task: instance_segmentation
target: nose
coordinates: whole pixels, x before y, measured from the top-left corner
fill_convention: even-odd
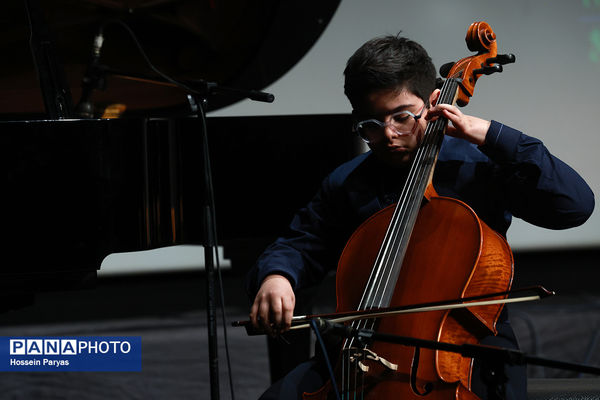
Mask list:
[[[394,124],[387,124],[384,129],[385,135],[385,137],[389,140],[391,140],[397,137],[411,136],[410,135],[412,134],[412,130],[410,133],[406,133],[398,131],[393,125]]]
[[[398,131],[396,130],[392,124],[386,124],[385,128],[384,129],[386,139],[391,140],[395,137],[398,136],[400,136]]]

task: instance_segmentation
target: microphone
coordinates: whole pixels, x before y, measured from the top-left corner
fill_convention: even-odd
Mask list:
[[[91,97],[94,89],[105,89],[105,77],[99,63],[102,48],[104,40],[103,31],[101,27],[100,29],[94,38],[92,48],[92,54],[82,81],[82,94],[76,110],[78,115],[83,118],[94,118],[94,107],[91,101]]]
[[[343,324],[337,323],[332,322],[328,320],[320,318],[315,318],[316,325],[318,330],[324,335],[330,334],[338,336],[345,338],[349,338],[353,337],[357,335],[357,329],[351,326],[347,326]]]
[[[92,52],[92,65],[97,65],[99,60],[103,43],[104,40],[103,31],[101,28],[94,38]]]

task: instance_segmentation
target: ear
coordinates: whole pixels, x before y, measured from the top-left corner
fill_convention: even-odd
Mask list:
[[[436,104],[440,94],[440,89],[435,89],[431,94],[429,98],[429,102],[431,105],[435,105]]]
[[[351,115],[352,129],[353,133],[355,131],[355,127],[358,122],[358,114],[355,109],[352,109]]]

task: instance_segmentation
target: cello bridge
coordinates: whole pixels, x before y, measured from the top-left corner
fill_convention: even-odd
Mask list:
[[[365,359],[377,362],[381,364],[385,367],[390,370],[396,371],[398,369],[398,365],[393,363],[378,355],[374,352],[366,348],[359,349],[357,348],[351,348],[347,349],[349,354],[348,359],[351,364],[355,364],[362,372],[366,372],[369,370],[369,366],[365,365],[363,362]]]

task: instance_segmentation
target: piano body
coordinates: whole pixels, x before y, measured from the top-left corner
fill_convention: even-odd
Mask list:
[[[81,28],[86,30],[67,44],[56,41],[60,56],[70,61],[45,70],[50,78],[54,69],[65,74],[48,84],[41,75],[46,66],[19,58],[29,30],[21,23],[27,11],[12,4],[7,9],[16,14],[9,38],[4,39],[4,48],[15,48],[15,62],[1,73],[6,95],[0,103],[1,178],[5,234],[2,243],[3,262],[0,271],[0,283],[4,295],[26,295],[47,290],[78,288],[93,283],[103,258],[112,253],[137,251],[181,244],[203,244],[203,205],[202,121],[190,113],[183,90],[109,76],[106,91],[95,90],[92,100],[97,110],[114,103],[125,103],[128,109],[119,119],[81,118],[70,108],[81,93],[81,82],[96,27],[113,12],[143,31],[154,23],[173,28],[175,17],[185,3],[189,8],[193,2],[166,1],[154,9],[150,2],[56,1],[26,0],[25,4],[48,20],[45,35],[58,31],[66,41],[68,32]],[[238,250],[248,244],[263,246],[287,225],[294,211],[312,197],[324,175],[357,152],[357,142],[350,134],[350,115],[295,115],[248,117],[213,117],[206,120],[214,185],[219,244]],[[281,44],[277,39],[288,15],[288,20],[320,18],[321,24],[308,32],[300,49],[304,53],[324,28],[321,17],[330,18],[338,3],[318,7],[309,14],[303,7],[268,1],[269,13],[259,8],[252,18],[268,18],[269,24],[260,24],[262,31],[252,36],[255,51],[226,73],[216,71],[218,66],[231,61],[231,56],[218,58],[218,47],[207,42],[208,32],[197,33],[200,52],[213,45],[211,62],[198,69],[202,79],[223,78],[222,83],[255,89],[263,87],[284,73],[302,54],[276,55],[283,60],[276,66],[271,65],[272,49]],[[47,102],[63,81],[74,100],[66,108],[69,113],[55,116]],[[111,52],[108,33],[106,39],[107,56],[103,63],[129,62],[123,47]],[[166,31],[172,41],[182,30],[188,35],[182,41],[185,55],[195,32],[189,25]],[[208,110],[221,107],[239,99],[213,97],[208,99]],[[53,18],[69,6],[73,7],[61,22]],[[251,10],[253,2],[239,1],[234,3]],[[124,13],[135,2],[140,13]],[[219,26],[213,26],[212,36],[219,32]],[[167,62],[164,69],[177,70]],[[149,52],[160,55],[160,47]],[[300,15],[294,7],[305,10]]]
[[[197,118],[128,118],[99,120],[37,120],[0,122],[1,152],[4,220],[6,231],[3,247],[4,258],[11,261],[2,268],[0,281],[14,289],[16,282],[22,281],[26,289],[34,279],[43,285],[59,273],[79,275],[93,274],[109,253],[134,251],[181,244],[203,244],[202,204],[204,191],[202,157],[201,124]],[[304,204],[316,190],[321,177],[353,154],[353,141],[347,139],[351,120],[345,115],[298,116],[273,117],[215,117],[207,120],[218,223],[218,236],[221,241],[241,240],[272,237],[288,223],[293,211]],[[325,136],[321,130],[314,130],[315,125],[330,129]]]

